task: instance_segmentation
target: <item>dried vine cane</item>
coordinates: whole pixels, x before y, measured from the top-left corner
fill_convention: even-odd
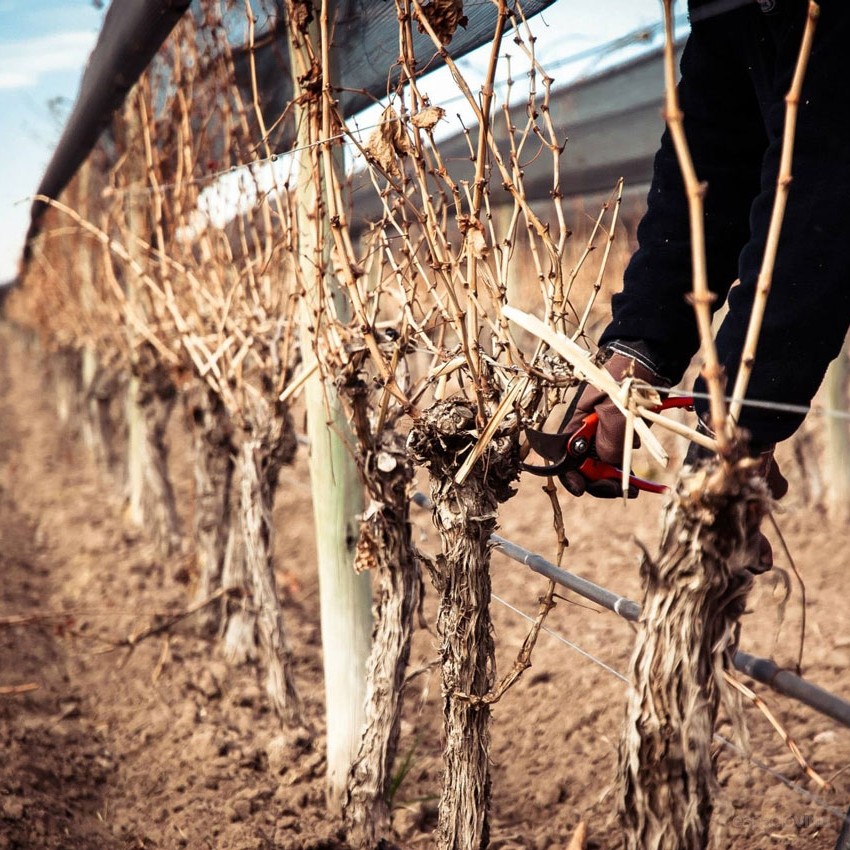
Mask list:
[[[796,124],[801,92],[819,14],[819,5],[810,0],[799,54],[791,86],[786,97],[786,114],[776,191],[761,268],[758,277],[757,286],[729,411],[729,425],[733,426],[738,421],[755,361],[756,350],[764,317],[768,296],[770,292],[782,225],[792,176],[791,172]]]
[[[708,388],[712,429],[716,434],[720,455],[726,456],[729,446],[729,435],[722,425],[726,422],[726,406],[721,378],[722,372],[712,334],[710,306],[715,297],[708,288],[703,207],[706,185],[698,180],[684,131],[683,116],[677,97],[675,56],[672,37],[673,25],[672,0],[663,0],[666,40],[664,53],[665,95],[665,118],[681,169],[688,202],[691,237],[691,252],[693,275],[693,305],[696,317],[704,366],[702,370]]]

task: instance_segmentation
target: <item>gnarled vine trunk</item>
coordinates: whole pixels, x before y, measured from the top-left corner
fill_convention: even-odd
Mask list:
[[[241,498],[236,498],[231,506],[228,537],[226,542],[222,580],[222,586],[225,591],[222,646],[225,658],[232,664],[240,665],[258,659],[258,652],[255,615],[253,611],[251,584],[246,562],[241,505]],[[234,472],[239,473],[238,467]]]
[[[620,813],[629,850],[701,850],[708,846],[716,778],[711,748],[719,705],[722,699],[743,735],[737,696],[724,685],[724,671],[730,668],[737,640],[738,623],[752,579],[746,565],[758,562],[757,526],[769,503],[765,482],[754,476],[752,460],[729,465],[714,461],[683,473],[667,507],[659,557],[644,556],[642,568],[645,589],[640,626],[632,659],[633,684],[628,703],[626,722],[620,744]]]
[[[257,633],[266,665],[266,689],[274,709],[284,722],[293,726],[303,724],[302,710],[292,671],[292,658],[285,631],[282,608],[277,593],[272,554],[272,512],[279,471],[282,465],[291,461],[294,456],[297,444],[290,416],[285,405],[279,404],[273,409],[261,398],[255,402],[243,429],[238,458],[240,490],[240,513],[246,572],[249,580]]]
[[[374,595],[372,649],[367,663],[364,729],[358,751],[349,774],[343,809],[349,843],[363,850],[375,847],[379,839],[388,837],[390,829],[390,787],[398,743],[404,682],[416,614],[421,600],[422,588],[417,556],[412,541],[409,515],[410,503],[409,487],[413,479],[413,468],[400,435],[388,430],[379,439],[378,444],[360,461],[366,489],[371,499],[362,522],[355,561],[355,570],[372,569]]]
[[[198,384],[187,395],[186,403],[193,425],[195,500],[193,524],[197,569],[196,601],[202,601],[221,588],[226,549],[230,530],[231,508],[231,494],[234,460],[234,448],[230,418],[219,397],[206,386]],[[220,608],[207,605],[198,612],[198,622],[203,631],[215,631],[220,621]]]
[[[438,403],[424,413],[411,432],[408,444],[416,460],[429,466],[433,518],[441,538],[441,553],[431,568],[433,584],[441,595],[437,626],[441,638],[442,688],[444,702],[445,774],[439,809],[438,846],[443,850],[481,850],[489,844],[490,761],[489,704],[482,699],[490,692],[495,680],[494,645],[489,607],[491,592],[489,568],[491,547],[489,539],[496,527],[498,505],[514,494],[511,484],[517,477],[519,462],[516,436],[502,433],[495,438],[462,485],[453,478],[477,440],[475,413],[464,403],[451,401]]]
[[[142,346],[128,389],[127,408],[128,430],[128,479],[130,516],[135,524],[146,529],[162,556],[167,557],[181,551],[182,540],[175,496],[168,468],[168,449],[166,431],[177,397],[176,389],[166,369],[157,362],[155,353],[146,346]]]

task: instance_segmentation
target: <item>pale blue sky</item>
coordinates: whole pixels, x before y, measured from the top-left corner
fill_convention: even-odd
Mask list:
[[[62,122],[77,94],[80,78],[97,36],[104,12],[88,0],[0,0],[0,283],[14,277],[28,221],[29,203],[16,203],[34,193],[61,132]],[[599,0],[591,5],[583,0],[558,0],[533,26],[544,65],[610,41],[637,28],[654,24],[660,19],[660,0]],[[631,53],[646,46],[639,43],[635,48],[604,57],[585,58],[553,72],[557,79],[567,80],[590,72],[603,64],[624,59]],[[462,63],[471,76],[484,62],[473,55]]]
[[[15,205],[20,199],[33,194],[46,167],[71,103],[76,96],[80,76],[96,39],[103,13],[95,8],[91,0],[0,0],[0,283],[14,276],[28,220],[28,203]]]

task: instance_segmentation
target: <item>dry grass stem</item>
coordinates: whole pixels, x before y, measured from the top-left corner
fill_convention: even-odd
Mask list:
[[[31,692],[40,689],[40,684],[33,682],[16,685],[0,686],[0,696],[12,696]]]

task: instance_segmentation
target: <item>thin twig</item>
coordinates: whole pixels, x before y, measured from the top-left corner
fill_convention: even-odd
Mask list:
[[[111,643],[111,651],[123,648],[133,649],[146,639],[168,632],[179,623],[220,599],[227,597],[239,597],[243,591],[239,588],[220,588],[208,597],[195,603],[186,609],[174,615],[170,616],[161,623],[149,627],[137,633],[131,634],[124,638]]]
[[[822,778],[806,760],[796,743],[772,712],[765,702],[756,694],[728,671],[723,672],[725,681],[752,702],[762,713],[768,721],[779,734],[786,746],[809,778],[813,780],[822,790],[830,787],[828,782]]]
[[[455,476],[455,482],[460,485],[465,481],[472,468],[478,460],[485,452],[490,442],[504,420],[512,411],[518,399],[520,399],[530,383],[526,377],[515,379],[510,387],[504,395],[499,406],[490,419],[473,449],[458,471]]]
[[[724,426],[726,421],[726,406],[723,392],[722,371],[712,333],[710,306],[716,297],[708,289],[707,278],[703,202],[706,187],[697,177],[684,131],[683,118],[677,96],[672,4],[674,0],[663,0],[665,31],[664,65],[665,77],[665,117],[681,169],[688,201],[691,236],[691,250],[693,281],[693,302],[704,363],[702,372],[707,384],[710,400],[711,426],[717,437],[719,451],[725,455],[729,440]]]
[[[17,695],[34,691],[40,689],[40,684],[33,682],[23,684],[7,686],[0,686],[0,696],[8,696]]]

